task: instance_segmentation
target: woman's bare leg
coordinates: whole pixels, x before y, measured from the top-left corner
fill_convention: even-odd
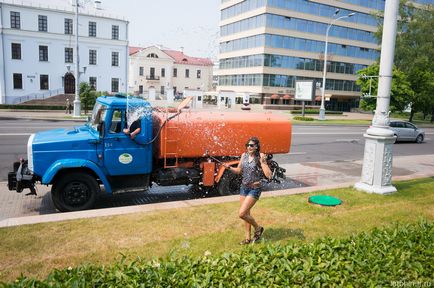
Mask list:
[[[245,235],[246,235],[245,239],[249,239],[250,241],[251,237],[251,224],[248,222],[244,220],[245,228]],[[245,200],[246,196],[240,196],[240,208]],[[249,213],[250,215],[250,210]]]
[[[239,217],[254,227],[255,231],[257,230],[259,226],[258,225],[254,218],[250,215],[250,209],[254,206],[257,201],[256,199],[250,196],[246,196],[244,200],[241,204],[241,206],[239,212]]]

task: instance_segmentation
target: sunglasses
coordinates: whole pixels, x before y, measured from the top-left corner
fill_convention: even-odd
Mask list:
[[[256,144],[247,144],[244,146],[248,147],[252,147],[252,148],[256,147]]]

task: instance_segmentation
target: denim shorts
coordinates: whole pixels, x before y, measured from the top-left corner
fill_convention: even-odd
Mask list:
[[[249,196],[257,200],[259,200],[262,191],[261,188],[250,188],[242,186],[240,188],[240,196]]]

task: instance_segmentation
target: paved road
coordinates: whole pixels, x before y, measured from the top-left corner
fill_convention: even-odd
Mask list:
[[[331,161],[340,162],[339,167],[348,166],[351,171],[356,170],[357,178],[360,174],[360,164],[350,163],[349,160],[359,160],[363,158],[364,141],[363,134],[366,129],[365,127],[325,126],[294,126],[291,153],[282,155],[276,155],[276,160],[283,166],[293,163],[302,163]],[[21,157],[26,157],[26,146],[29,135],[37,131],[76,126],[81,124],[67,121],[17,120],[0,120],[0,181],[6,181],[7,173],[11,168],[12,163]],[[40,214],[48,214],[56,212],[52,204],[49,191],[50,187],[38,185],[38,196],[26,197],[22,194],[15,193],[2,189],[0,208],[0,220],[12,217]],[[128,193],[114,197],[101,196],[97,203],[96,208],[103,208],[191,199],[198,196],[193,195],[187,186],[155,187],[147,192]],[[434,129],[426,129],[426,142],[422,144],[402,143],[394,145],[394,156],[417,155],[433,154],[434,148]],[[283,184],[270,186],[267,190],[276,190],[293,188],[316,184],[310,180],[316,179],[313,171],[310,167],[306,172],[305,179],[300,176],[299,182],[289,178]],[[347,161],[344,165],[341,161]]]
[[[366,130],[366,127],[332,126],[293,126],[293,140],[290,154],[276,155],[276,159],[281,164],[329,161],[357,160],[363,158],[364,142],[363,134]],[[7,173],[11,168],[13,162],[22,157],[26,158],[26,146],[29,134],[39,131],[57,128],[65,128],[80,125],[80,123],[64,121],[20,120],[0,120],[0,181],[7,181]],[[425,128],[426,140],[424,144],[406,143],[399,143],[394,146],[394,156],[401,156],[432,154],[434,150],[434,128]]]

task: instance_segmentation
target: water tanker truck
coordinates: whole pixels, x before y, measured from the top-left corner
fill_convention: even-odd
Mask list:
[[[228,195],[238,193],[240,182],[240,176],[232,173],[223,166],[237,166],[241,155],[245,150],[245,143],[253,135],[261,140],[261,152],[268,154],[268,162],[273,173],[273,180],[277,182],[279,177],[284,177],[284,171],[272,158],[273,154],[289,152],[291,140],[291,124],[286,117],[268,113],[205,111],[194,111],[183,108],[189,103],[185,101],[176,108],[152,108],[148,102],[143,99],[117,95],[98,97],[92,115],[85,125],[67,129],[58,129],[40,132],[30,135],[27,146],[27,160],[22,159],[13,165],[13,172],[8,173],[8,188],[12,191],[21,192],[25,189],[30,189],[30,194],[36,194],[35,183],[51,185],[51,197],[55,207],[61,212],[82,210],[92,208],[100,191],[111,194],[139,190],[146,191],[154,183],[161,186],[180,185],[192,185],[194,191],[215,191],[222,195]],[[140,131],[133,139],[123,131],[133,114],[139,115]]]

